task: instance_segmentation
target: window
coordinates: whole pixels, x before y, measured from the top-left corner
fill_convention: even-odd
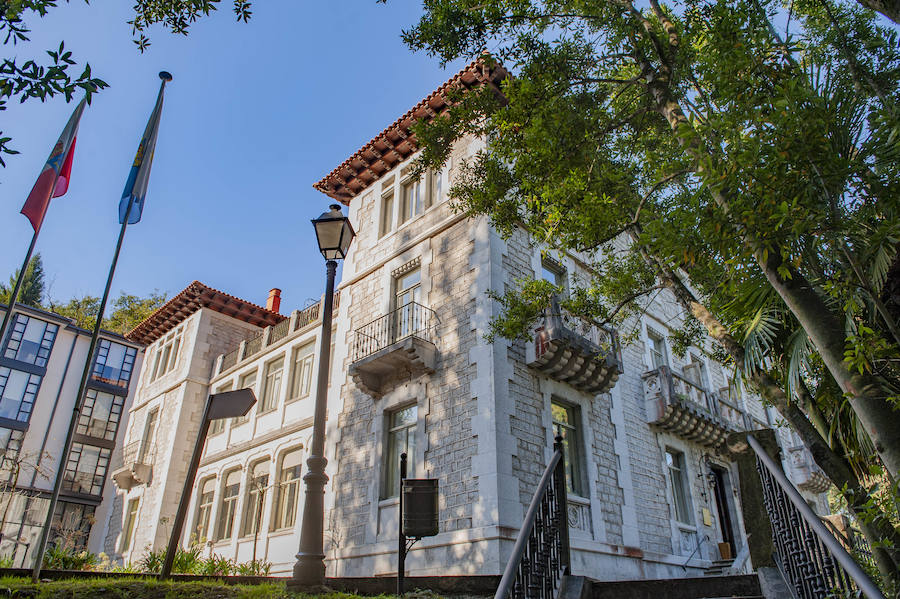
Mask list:
[[[211,421],[209,427],[208,436],[218,435],[224,431],[226,419],[224,418],[219,418]],[[232,390],[232,383],[228,382],[217,389],[215,393],[223,393]]]
[[[135,348],[130,347],[104,339],[99,339],[97,354],[93,370],[93,378],[102,382],[127,387],[129,383],[137,352]]]
[[[0,427],[0,480],[16,482],[14,480],[18,475],[19,460],[18,460],[24,436],[24,431]]]
[[[300,399],[309,395],[311,387],[312,374],[314,362],[314,344],[311,343],[295,350],[293,354],[291,370],[291,379],[290,400]]]
[[[551,404],[551,413],[553,425],[554,436],[561,436],[565,461],[567,491],[582,498],[587,496],[584,481],[583,454],[581,450],[579,412],[577,407],[562,403],[554,400]]]
[[[707,386],[705,382],[706,376],[704,362],[692,354],[690,357],[690,363],[683,368],[685,378],[696,386],[702,388],[706,388]]]
[[[259,411],[262,412],[273,410],[277,407],[277,403],[281,393],[284,362],[283,357],[266,364],[263,396]]]
[[[381,499],[399,496],[400,475],[399,466],[401,453],[407,453],[407,471],[409,476],[414,476],[416,469],[416,453],[415,430],[417,423],[417,406],[413,405],[387,413],[386,421],[388,428],[387,432],[384,470],[385,474]]]
[[[123,529],[123,534],[120,545],[119,551],[123,553],[130,550],[133,539],[133,535],[138,513],[139,503],[139,498],[133,498],[128,501]]]
[[[123,397],[101,392],[94,389],[88,389],[86,393],[85,398],[76,428],[76,434],[94,437],[111,441],[115,440],[124,402]]]
[[[666,451],[666,461],[670,484],[672,488],[674,502],[676,521],[686,524],[693,524],[692,512],[684,454],[680,452],[667,448]]]
[[[402,224],[418,215],[422,214],[430,204],[426,205],[426,184],[423,177],[416,180],[409,180],[403,183],[401,189],[401,195],[399,221]]]
[[[429,199],[428,207],[441,202],[443,195],[443,173],[440,171],[436,172],[432,172],[430,176],[431,186],[431,191]]]
[[[180,326],[175,331],[171,332],[158,343],[150,380],[155,380],[164,374],[174,369],[176,365],[181,343],[184,326]]]
[[[300,484],[302,450],[298,448],[284,454],[281,461],[276,490],[273,530],[293,527],[296,521]]]
[[[418,304],[420,297],[421,275],[421,269],[417,267],[412,270],[396,277],[395,282],[395,303],[396,313],[395,317],[396,339],[403,338],[416,332],[417,328],[421,323],[417,322],[417,312],[414,304]]]
[[[254,389],[256,384],[257,374],[257,370],[253,370],[241,376],[238,382],[237,389]],[[237,417],[232,420],[233,426],[239,425],[248,422],[250,417],[248,412],[246,415]]]
[[[382,187],[387,190],[383,192],[381,198],[381,210],[379,232],[379,237],[385,235],[393,229],[393,221],[394,195],[393,180],[391,180]]]
[[[650,354],[652,368],[657,369],[663,366],[668,366],[668,363],[664,337],[660,334],[653,330],[648,328],[648,343]]]
[[[231,538],[235,521],[237,503],[240,487],[240,470],[233,470],[225,475],[223,492],[220,501],[218,513],[216,539],[221,540]]]
[[[209,537],[209,527],[214,498],[216,478],[208,478],[203,481],[199,487],[200,492],[199,494],[196,522],[193,533],[193,542],[201,543],[205,543]]]
[[[79,551],[86,549],[91,527],[95,521],[94,514],[95,510],[94,506],[63,501],[57,503],[52,520],[49,545],[60,544],[65,547]]]
[[[110,458],[111,450],[81,443],[75,441],[72,445],[67,461],[63,484],[63,489],[73,492],[95,495],[100,495],[102,490]]]
[[[270,460],[264,460],[255,464],[252,468],[247,490],[247,499],[244,514],[242,535],[247,536],[257,534],[261,529],[263,511],[268,489]]]
[[[145,422],[144,431],[138,457],[138,463],[149,464],[149,459],[154,440],[158,418],[159,408],[153,408],[149,413]]]
[[[42,367],[46,366],[58,329],[58,325],[46,322],[17,312],[14,316],[14,323],[11,328],[6,347],[4,357]]]
[[[552,260],[545,259],[541,261],[541,278],[564,290],[566,287],[566,272],[564,267]]]
[[[28,422],[42,378],[40,375],[15,370],[5,367],[0,367],[0,417],[23,422]]]

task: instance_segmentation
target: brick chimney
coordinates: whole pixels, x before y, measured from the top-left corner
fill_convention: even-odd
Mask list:
[[[281,290],[277,288],[274,288],[269,291],[269,294],[267,299],[266,306],[267,310],[274,312],[279,312],[281,299],[280,294],[281,294]]]

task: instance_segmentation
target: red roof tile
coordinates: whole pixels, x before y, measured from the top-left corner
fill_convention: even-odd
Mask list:
[[[410,127],[419,120],[432,118],[446,109],[451,101],[447,97],[448,92],[459,87],[470,88],[476,85],[491,85],[498,89],[500,82],[509,74],[499,63],[489,66],[485,60],[479,57],[408,111],[326,176],[312,186],[318,190],[346,205],[358,194],[420,148]]]

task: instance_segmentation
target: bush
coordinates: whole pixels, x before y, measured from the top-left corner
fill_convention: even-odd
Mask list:
[[[148,550],[148,552],[141,557],[138,563],[139,569],[141,572],[152,573],[159,573],[161,572],[165,557],[165,550]]]
[[[43,559],[43,567],[48,569],[67,570],[86,570],[98,562],[98,556],[85,550],[79,551],[77,549],[67,546],[58,543],[45,552]]]
[[[226,576],[232,574],[236,571],[237,566],[233,560],[225,558],[216,554],[212,554],[209,558],[202,560],[200,568],[199,574],[211,576]]]
[[[258,559],[237,565],[237,574],[243,576],[268,576],[271,566],[270,562]]]

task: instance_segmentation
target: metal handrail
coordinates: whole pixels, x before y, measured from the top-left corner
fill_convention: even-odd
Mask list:
[[[528,509],[522,526],[519,531],[514,548],[503,574],[494,599],[531,599],[535,598],[550,599],[550,595],[559,585],[562,575],[567,574],[570,566],[565,469],[565,461],[561,436],[556,438],[553,455],[542,476]],[[550,517],[550,530],[535,530],[536,526],[543,528],[538,522],[539,516]],[[533,566],[526,557],[541,560]]]
[[[394,310],[367,323],[355,330],[354,361],[358,361],[383,349],[388,347],[401,340],[413,337],[434,343],[435,329],[440,322],[436,312],[416,302],[410,302]]]
[[[852,584],[868,599],[886,599],[881,591],[808,505],[797,490],[786,477],[779,466],[752,435],[747,435],[747,441],[757,456],[757,467],[762,482],[764,503],[771,520],[773,536],[781,558],[785,561],[785,572],[796,592],[802,599],[812,599],[825,596],[830,590],[826,585],[853,592]],[[808,556],[804,553],[814,551],[814,555]]]

